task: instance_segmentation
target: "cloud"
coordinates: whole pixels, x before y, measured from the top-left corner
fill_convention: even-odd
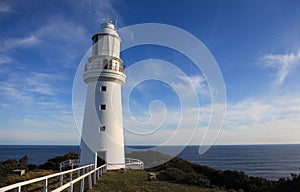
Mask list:
[[[102,1],[94,0],[90,0],[77,3],[66,1],[68,10],[58,13],[50,10],[56,10],[58,3],[37,3],[35,7],[29,6],[24,6],[24,3],[18,3],[17,10],[23,13],[22,17],[14,18],[18,15],[9,15],[12,21],[18,21],[14,23],[7,22],[3,28],[3,36],[0,37],[0,65],[9,63],[11,65],[5,65],[5,73],[1,70],[2,75],[0,85],[0,108],[5,110],[0,111],[2,122],[0,128],[1,142],[6,143],[12,143],[16,142],[25,143],[73,143],[78,144],[79,140],[78,132],[75,125],[69,100],[66,96],[69,87],[72,82],[69,82],[70,78],[71,70],[65,68],[75,68],[84,54],[84,52],[91,44],[90,37],[92,33],[95,33],[95,24],[99,25],[103,17],[115,11],[112,6],[111,1],[107,0]],[[0,3],[0,13],[10,13],[14,12],[12,5]],[[35,56],[30,63],[28,57]],[[93,25],[92,32],[88,27]],[[55,6],[51,8],[46,6]]]
[[[191,139],[198,128],[201,130],[205,130],[208,125],[210,118],[211,109],[210,106],[201,106],[200,108],[192,107],[185,107],[181,108],[181,106],[169,108],[164,108],[159,105],[154,107],[150,105],[149,110],[132,116],[133,115],[124,113],[124,125],[126,137],[126,144],[133,144],[150,145],[157,144],[165,142],[173,136],[172,142],[168,144],[183,145],[188,144],[189,140]],[[198,144],[201,139],[202,137],[198,138]],[[137,142],[142,141],[141,144]],[[139,122],[134,121],[137,119]]]
[[[53,84],[55,82],[57,82],[57,80],[62,80],[62,78],[60,75],[54,74],[50,74],[33,72],[31,73],[30,73],[24,77],[23,78],[24,85],[22,86],[26,86],[26,90],[30,92],[46,95],[51,95],[58,94],[59,92],[59,87],[58,89],[56,85],[55,88]]]
[[[146,141],[139,144],[150,144],[161,143],[167,140],[173,134],[178,135],[172,139],[173,144],[186,144],[192,137],[199,122],[200,129],[205,129],[210,119],[211,107],[207,102],[199,101],[204,97],[206,100],[210,95],[206,81],[202,74],[192,75],[185,74],[182,70],[175,65],[166,61],[154,59],[149,59],[130,65],[127,69],[126,73],[128,77],[122,91],[123,102],[124,124],[126,131],[127,139],[127,144],[137,144],[136,141]],[[139,97],[135,97],[130,93],[137,88]],[[153,80],[145,86],[138,86],[143,82],[149,80]],[[180,134],[185,134],[190,132],[190,135],[180,139]],[[158,89],[158,82],[167,87]],[[145,101],[150,104],[148,109],[144,107]],[[155,100],[160,97],[162,100]],[[153,138],[152,139],[144,138],[145,137]],[[144,143],[149,140],[150,143]],[[149,103],[149,99],[153,99]],[[218,127],[213,128],[218,130]],[[156,91],[158,93],[152,94]],[[203,105],[199,103],[206,103]]]
[[[6,110],[10,108],[10,105],[6,103],[0,103],[0,108]]]
[[[20,72],[16,74],[11,74],[7,80],[0,82],[0,94],[1,98],[8,102],[8,101],[15,104],[28,105],[34,104],[41,102],[46,99],[49,101],[49,99],[55,99],[55,97],[62,93],[62,88],[59,86],[57,86],[58,82],[62,82],[64,79],[61,75],[32,72],[27,72],[29,73],[24,72],[22,73]]]
[[[94,16],[97,22],[101,22],[106,21],[105,18],[109,17],[114,23],[117,18],[119,25],[121,22],[121,26],[123,24],[123,20],[119,13],[114,9],[113,4],[116,3],[122,3],[122,1],[118,0],[119,1],[111,0],[100,0],[102,1],[94,0],[85,0],[87,1],[82,1],[79,5],[81,6],[79,7],[82,11],[82,9],[89,11],[90,11],[95,14]]]
[[[206,80],[203,75],[199,74],[200,75],[186,76],[181,76],[177,77],[182,81],[179,81],[175,83],[172,84],[176,89],[183,90],[185,96],[188,97],[194,94],[195,94],[194,90],[197,92],[198,96],[205,97],[209,97],[209,88],[208,88]]]
[[[8,51],[12,49],[19,48],[25,48],[39,44],[41,41],[34,35],[29,35],[29,36],[22,38],[15,38],[1,39],[0,44],[0,51],[4,52]]]
[[[43,59],[52,63],[54,62],[59,63],[58,67],[72,67],[77,66],[78,60],[82,54],[81,52],[84,47],[89,44],[89,36],[87,30],[81,25],[74,22],[68,20],[64,17],[60,15],[53,15],[46,24],[37,29],[33,31],[29,31],[27,35],[25,34],[23,38],[0,38],[0,50],[2,53],[2,60],[6,62],[13,59],[12,53],[13,53],[17,50],[26,50],[29,48],[35,48],[33,53],[40,55]],[[56,58],[60,58],[55,60],[52,55],[56,55],[55,59]],[[1,63],[1,56],[0,58],[0,65]],[[41,50],[45,50],[42,53]]]
[[[75,132],[69,132],[57,131],[59,130],[53,131],[52,128],[53,128],[49,123],[47,129],[31,128],[26,128],[19,126],[16,128],[8,127],[4,130],[0,130],[0,139],[1,143],[0,144],[43,144],[62,145],[79,144],[79,139],[80,139],[79,135]]]
[[[26,49],[30,47],[33,47],[39,44],[40,44],[41,41],[34,35],[29,35],[29,36],[22,38],[13,38],[1,39],[0,37],[0,52],[2,52],[0,56],[0,65],[2,64],[13,63],[11,62],[16,60],[12,58],[11,53],[12,50],[21,49]]]
[[[292,95],[273,95],[258,99],[249,98],[245,100],[235,103],[228,103],[226,115],[220,135],[217,128],[212,127],[209,129],[203,144],[209,144],[219,134],[216,144],[251,144],[260,143],[264,144],[285,143],[300,143],[300,93],[296,93]],[[131,117],[125,114],[124,119],[124,124],[131,129],[140,132],[145,132],[151,130],[156,132],[144,135],[134,134],[126,131],[126,144],[146,144],[150,145],[163,143],[176,133],[179,124],[181,123],[180,137],[176,137],[171,144],[179,145],[183,145],[187,144],[187,139],[193,137],[191,144],[198,145],[201,143],[210,119],[211,106],[207,105],[199,108],[188,108],[185,116],[181,118],[180,109],[174,109],[168,110],[162,127],[160,118],[153,119],[147,127],[133,127],[137,125],[132,123],[127,119]],[[199,124],[195,133],[195,119],[197,113],[200,114]],[[156,110],[150,112],[161,115],[162,111]],[[146,121],[148,118],[142,116],[138,118]]]
[[[5,64],[11,63],[13,60],[9,57],[5,55],[0,55],[0,65]]]
[[[89,39],[88,34],[85,28],[79,24],[75,23],[76,22],[71,21],[60,15],[55,15],[50,18],[48,23],[33,33],[34,34],[41,39],[45,41],[57,40],[60,41],[55,43],[63,43],[80,44],[84,42],[88,39]]]
[[[0,2],[0,13],[10,13],[15,11],[11,8],[11,6],[2,2],[1,4]]]
[[[0,93],[1,97],[6,99],[7,100],[13,100],[20,104],[31,104],[33,100],[33,97],[25,93],[21,90],[16,87],[17,86],[13,84],[5,83],[1,82],[0,85]]]
[[[219,143],[245,143],[243,144],[252,143],[300,143],[300,130],[298,125],[300,124],[300,94],[295,94],[291,95],[278,95],[266,96],[260,99],[249,99],[233,104],[227,104],[227,112],[224,124],[224,128],[223,132],[220,136]]]
[[[300,64],[300,51],[296,53],[284,54],[271,54],[265,55],[262,57],[261,58],[262,61],[266,67],[275,68],[277,71],[277,77],[276,81],[279,85],[283,83],[290,72],[293,69]]]

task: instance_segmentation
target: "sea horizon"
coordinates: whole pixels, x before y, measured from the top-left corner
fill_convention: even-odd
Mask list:
[[[210,146],[252,146],[270,145],[300,145],[300,143],[259,143],[255,144],[215,144]],[[80,146],[80,144],[0,144],[0,146]],[[144,145],[132,144],[128,144],[130,145],[125,145],[125,147],[128,146],[145,146],[150,147],[161,146],[159,145]],[[193,144],[189,145],[162,145],[165,146],[181,146],[179,147],[186,146],[199,146],[199,145]],[[210,145],[201,145],[202,146],[208,146]]]
[[[214,145],[205,153],[201,155],[198,152],[199,146],[195,145],[190,145],[185,147],[178,145],[160,147],[158,151],[167,154],[171,154],[175,152],[176,156],[190,162],[208,166],[216,169],[242,171],[251,176],[257,176],[275,180],[284,177],[290,177],[291,172],[292,173],[300,174],[300,162],[298,161],[300,158],[300,144],[277,144],[259,145]],[[29,163],[39,165],[44,163],[49,159],[57,156],[61,156],[71,152],[79,153],[79,145],[0,145],[0,161],[4,161],[10,159],[18,160],[25,155],[27,155],[29,159]],[[128,145],[126,148],[126,153],[133,151],[150,149],[151,146]],[[176,147],[184,149],[179,151]]]

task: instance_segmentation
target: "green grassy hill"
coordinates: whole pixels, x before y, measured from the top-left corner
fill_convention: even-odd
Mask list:
[[[164,192],[172,191],[176,191],[219,192],[225,191],[232,192],[294,192],[299,192],[300,186],[300,175],[292,174],[290,178],[281,178],[276,181],[270,180],[260,177],[255,177],[249,176],[242,172],[238,171],[213,169],[209,167],[192,163],[176,157],[166,162],[171,157],[155,151],[143,151],[141,152],[134,152],[127,155],[133,158],[137,158],[143,160],[149,167],[156,165],[155,167],[149,168],[145,171],[129,171],[124,173],[118,172],[109,172],[100,178],[97,183],[91,191],[116,191],[120,192],[131,191],[160,191]],[[28,156],[25,156],[18,161],[14,160],[9,160],[0,162],[0,187],[12,184],[18,182],[50,174],[56,172],[58,169],[59,162],[63,161],[70,158],[77,158],[78,154],[66,154],[66,155],[50,159],[44,164],[39,166],[33,165],[27,165]],[[21,188],[25,191],[37,191],[42,189],[42,183],[38,183],[34,185]],[[147,181],[147,172],[153,172],[157,174],[157,179],[153,181]],[[51,189],[59,185],[59,178],[55,178],[48,182]],[[22,176],[18,176],[13,173],[13,169],[26,169],[26,174]],[[64,181],[67,182],[69,177],[66,175]]]
[[[182,184],[175,183],[155,180],[156,181],[147,181],[147,171],[132,171],[130,172],[121,173],[119,172],[108,172],[99,179],[96,185],[94,185],[92,190],[89,190],[89,192],[147,192],[224,192],[227,190],[213,189],[205,188],[197,186]]]

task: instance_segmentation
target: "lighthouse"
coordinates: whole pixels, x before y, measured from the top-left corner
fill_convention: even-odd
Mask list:
[[[124,145],[121,92],[121,87],[125,82],[126,77],[125,72],[125,68],[121,59],[120,58],[120,46],[121,40],[112,23],[102,23],[99,32],[92,36],[92,40],[93,44],[92,49],[92,55],[88,59],[88,63],[85,65],[83,79],[87,86],[87,90],[83,122],[80,150],[80,165],[84,165],[94,163],[99,166],[105,163],[107,166],[107,170],[113,170],[123,168],[125,168]]]

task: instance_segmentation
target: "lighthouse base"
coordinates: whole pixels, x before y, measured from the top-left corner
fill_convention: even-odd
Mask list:
[[[89,164],[94,164],[98,167],[104,164],[108,165],[107,166],[107,170],[117,170],[125,168],[125,162],[124,153],[121,152],[124,150],[120,150],[120,154],[115,153],[111,153],[111,154],[106,150],[103,149],[99,150],[93,150],[88,147],[84,141],[82,141],[80,148],[80,160],[79,165],[81,166]],[[118,151],[117,148],[116,151]]]

